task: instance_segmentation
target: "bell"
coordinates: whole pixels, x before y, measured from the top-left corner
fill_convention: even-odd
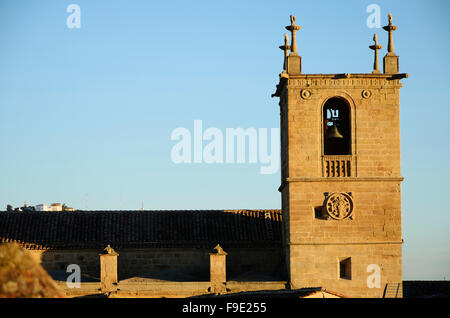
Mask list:
[[[328,128],[330,129],[327,130],[327,134],[326,138],[328,139],[337,138],[341,139],[344,138],[342,134],[338,130],[336,125],[334,125]]]

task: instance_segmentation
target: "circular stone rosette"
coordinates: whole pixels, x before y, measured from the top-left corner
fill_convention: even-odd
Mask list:
[[[372,94],[370,90],[363,90],[362,93],[362,97],[368,99],[366,98],[370,98]]]
[[[304,89],[306,90],[302,90],[301,93],[301,97],[304,99],[308,99],[310,98],[312,94],[310,90]]]
[[[352,217],[353,209],[353,199],[349,194],[345,193],[332,193],[326,198],[325,205],[325,209],[327,214],[332,218],[337,220],[341,220]]]

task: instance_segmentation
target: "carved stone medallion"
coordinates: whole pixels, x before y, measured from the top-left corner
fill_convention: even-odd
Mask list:
[[[338,220],[342,220],[348,218],[352,219],[353,207],[353,199],[349,194],[345,193],[332,193],[325,199],[325,210],[328,216],[334,219]]]
[[[362,97],[366,99],[370,98],[372,96],[372,92],[369,90],[363,90],[362,93]]]
[[[312,94],[310,90],[305,89],[301,91],[301,97],[304,99],[308,99],[310,98]]]

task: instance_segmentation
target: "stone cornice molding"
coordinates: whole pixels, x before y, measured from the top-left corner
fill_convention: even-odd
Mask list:
[[[400,182],[404,181],[404,177],[289,177],[284,179],[278,189],[280,193],[288,183],[295,182],[366,182],[371,181],[380,182]]]
[[[286,244],[289,245],[337,245],[375,245],[386,244],[390,245],[395,244],[403,244],[404,240],[403,239],[400,241],[374,241],[354,242],[290,242]]]

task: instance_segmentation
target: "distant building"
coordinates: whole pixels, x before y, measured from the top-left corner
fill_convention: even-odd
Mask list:
[[[45,204],[39,204],[35,206],[35,210],[38,211],[49,211],[49,207]]]
[[[40,204],[35,206],[35,210],[38,211],[57,211],[55,212],[62,211],[73,211],[76,209],[69,207],[68,207],[60,203],[54,203],[49,206],[45,204]]]
[[[48,211],[62,211],[62,204],[58,203],[55,203],[51,204]]]

